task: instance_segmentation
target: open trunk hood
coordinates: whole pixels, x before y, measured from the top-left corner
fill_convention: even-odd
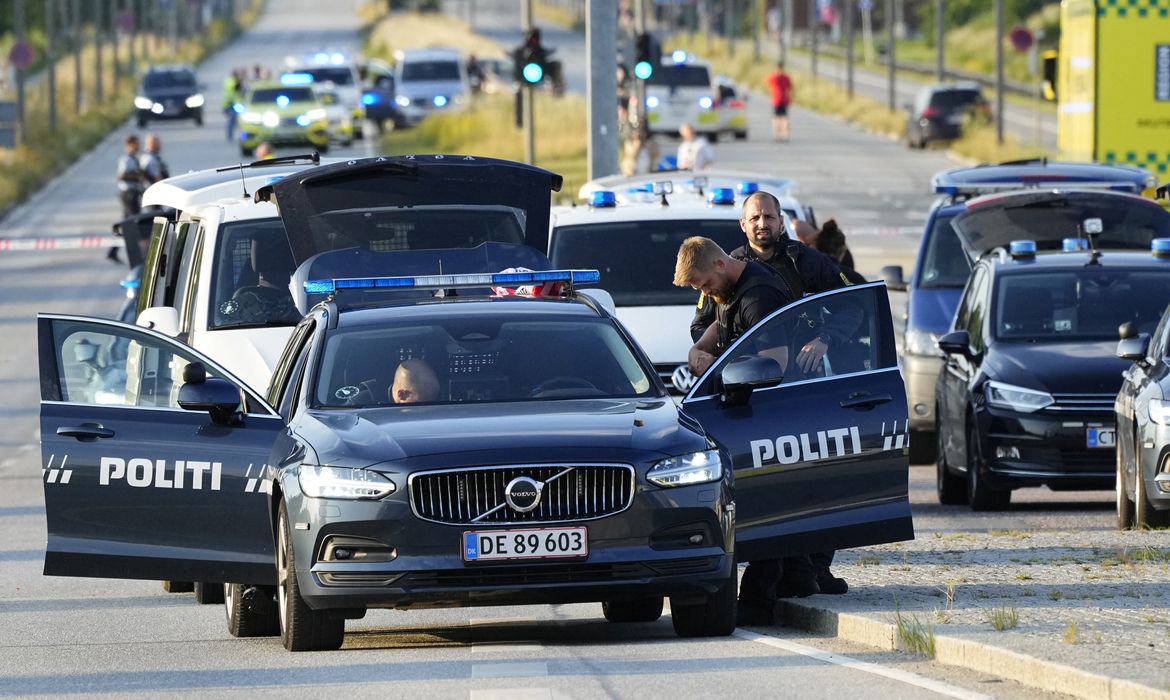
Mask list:
[[[1083,190],[1048,190],[1044,191],[1024,191],[981,197],[968,201],[966,210],[955,217],[952,222],[966,252],[974,258],[998,247],[1006,247],[1014,240],[1035,240],[1039,250],[1060,250],[1064,238],[1084,238],[1083,221],[1097,217],[1102,223],[1102,232],[1094,237],[1097,249],[1128,249],[1149,250],[1153,238],[1170,236],[1170,214],[1154,201],[1143,197],[1116,192]]]
[[[467,248],[490,242],[526,245],[539,251],[547,250],[551,193],[561,188],[562,176],[529,165],[497,159],[455,155],[413,155],[364,158],[325,165],[293,174],[258,189],[255,201],[273,201],[277,205],[297,266],[319,253],[357,247],[376,251]]]

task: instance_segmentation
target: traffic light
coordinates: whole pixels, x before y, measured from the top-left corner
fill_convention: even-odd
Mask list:
[[[546,71],[547,55],[546,49],[542,46],[539,28],[530,28],[527,33],[524,42],[515,52],[515,62],[516,78],[518,82],[534,85],[540,83],[545,76]]]
[[[633,71],[636,78],[646,80],[650,78],[660,60],[660,51],[657,43],[649,33],[642,32],[635,37],[635,62]]]

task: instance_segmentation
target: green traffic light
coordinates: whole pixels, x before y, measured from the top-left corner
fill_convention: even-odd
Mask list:
[[[538,83],[542,80],[543,74],[543,69],[538,63],[528,63],[523,67],[522,74],[525,80],[529,83]]]
[[[639,79],[645,80],[651,77],[653,71],[653,67],[649,61],[640,61],[634,65],[634,75]]]

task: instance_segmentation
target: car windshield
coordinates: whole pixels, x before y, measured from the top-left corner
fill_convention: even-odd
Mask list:
[[[951,110],[961,108],[976,103],[981,99],[979,91],[973,90],[947,90],[933,93],[930,100],[930,105],[945,110]]]
[[[940,214],[935,217],[932,228],[926,239],[926,249],[923,256],[923,265],[918,286],[922,288],[963,288],[970,274],[971,264],[961,245],[959,237],[951,225],[954,214]]]
[[[250,100],[253,105],[271,103],[278,104],[282,96],[290,102],[314,101],[314,93],[310,87],[275,87],[273,88],[259,88],[253,91]]]
[[[214,255],[210,304],[208,311],[209,329],[278,326],[293,326],[303,317],[293,302],[289,282],[295,267],[281,220],[274,217],[226,224],[220,233]]]
[[[194,88],[196,84],[196,79],[193,73],[186,71],[158,71],[145,74],[143,85],[147,89],[172,88]]]
[[[327,81],[339,86],[345,86],[354,84],[353,76],[351,70],[347,67],[318,67],[314,68],[308,68],[297,71],[311,75],[314,82],[322,83]]]
[[[691,305],[697,301],[697,293],[689,287],[678,287],[673,284],[675,261],[680,246],[685,239],[692,236],[704,236],[717,242],[727,252],[744,245],[745,238],[737,220],[659,220],[615,222],[559,227],[553,235],[550,257],[555,268],[600,269],[604,288],[610,293],[618,306],[646,306]],[[616,256],[612,251],[622,251]]]
[[[456,81],[460,80],[459,66],[457,62],[450,60],[436,60],[434,61],[411,61],[403,64],[401,80],[405,82],[422,81]]]
[[[709,88],[711,84],[709,69],[704,66],[680,65],[664,65],[655,70],[647,81],[647,85],[670,87],[702,87]]]
[[[994,326],[996,338],[1002,340],[1024,340],[1045,342],[1072,340],[1116,340],[1120,324],[1132,321],[1141,332],[1150,332],[1156,327],[1167,304],[1165,290],[1170,288],[1170,270],[1128,270],[1089,265],[1075,270],[1039,271],[1001,276],[996,289]]]
[[[408,324],[387,323],[339,329],[328,336],[316,376],[313,407],[324,408],[385,406],[409,402],[437,404],[528,401],[533,400],[649,397],[657,394],[656,386],[628,343],[609,319],[546,314],[525,309],[524,314],[447,317],[422,323],[413,318]]]

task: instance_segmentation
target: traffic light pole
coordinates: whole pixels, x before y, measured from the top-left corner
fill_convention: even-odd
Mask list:
[[[618,150],[619,146],[617,116],[614,106],[614,97],[617,93],[616,64],[617,0],[587,0],[586,46],[587,56],[586,65],[588,73],[587,88],[587,98],[589,105],[589,136],[588,149],[589,163],[588,178],[592,179],[619,173]]]
[[[534,122],[534,102],[535,96],[534,85],[526,83],[522,81],[520,89],[523,97],[523,124],[525,147],[525,162],[531,165],[535,163]],[[522,8],[522,27],[526,36],[533,26],[532,0],[521,0]]]

